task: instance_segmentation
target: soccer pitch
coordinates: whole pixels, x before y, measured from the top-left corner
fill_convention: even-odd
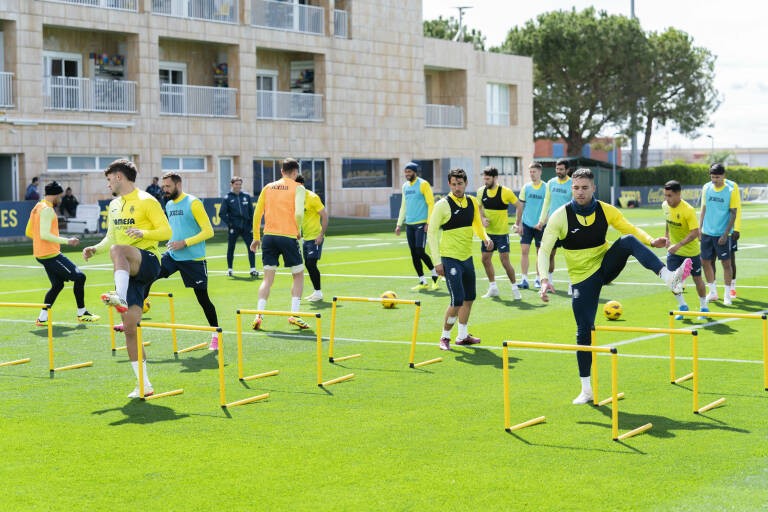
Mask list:
[[[512,423],[544,415],[547,422],[511,433],[505,432],[501,350],[503,340],[575,343],[575,330],[561,257],[554,277],[557,292],[545,306],[534,290],[523,290],[523,301],[514,301],[498,260],[494,257],[501,298],[481,299],[488,286],[475,248],[478,294],[468,328],[483,344],[441,352],[438,346],[448,294],[444,285],[436,292],[411,292],[416,280],[404,236],[394,237],[394,222],[332,219],[320,264],[325,302],[302,304],[302,311],[321,314],[323,340],[322,372],[325,380],[354,372],[354,379],[323,388],[318,387],[315,332],[291,327],[284,317],[265,317],[263,332],[250,330],[251,314],[242,318],[245,374],[279,370],[279,376],[238,382],[235,311],[255,308],[259,280],[250,279],[242,243],[235,260],[235,278],[226,277],[225,242],[208,244],[209,288],[224,334],[226,391],[229,402],[267,392],[270,399],[224,410],[219,405],[218,356],[208,349],[173,355],[169,330],[144,328],[149,372],[156,392],[182,388],[183,394],[146,402],[125,398],[136,382],[124,351],[111,352],[107,311],[98,295],[113,288],[111,266],[105,254],[84,263],[78,251],[66,254],[87,273],[86,305],[103,319],[98,324],[78,325],[70,283],[61,293],[53,309],[56,366],[92,361],[93,366],[49,374],[48,330],[34,326],[36,309],[0,308],[0,362],[30,358],[30,363],[0,367],[0,438],[4,444],[2,510],[421,510],[759,510],[768,502],[768,452],[761,321],[723,318],[678,320],[674,327],[699,330],[699,400],[702,405],[723,397],[726,403],[702,414],[692,413],[692,381],[670,384],[668,335],[601,331],[598,343],[618,348],[619,390],[626,394],[618,407],[621,433],[650,422],[651,430],[623,441],[611,441],[611,406],[570,405],[579,390],[574,353],[511,347],[509,354]],[[611,323],[598,313],[597,325],[666,327],[676,302],[660,280],[631,259],[618,281],[603,289],[601,303],[617,299],[623,306],[623,317]],[[764,230],[767,205],[746,205],[738,255],[738,295],[732,307],[712,303],[711,311],[768,312],[768,233]],[[30,254],[0,257],[0,302],[40,303],[49,285],[43,269]],[[333,365],[327,359],[332,296],[378,297],[385,289],[421,302],[415,361],[443,357],[443,362],[419,368],[408,368],[415,307],[409,304],[386,310],[376,303],[339,302],[335,330],[335,355],[362,354]],[[173,293],[176,323],[206,325],[201,309],[178,275],[155,283],[152,290]],[[661,210],[623,210],[629,219],[656,237],[664,233]],[[289,275],[281,270],[272,289],[268,309],[289,310]],[[692,345],[688,336],[676,336],[677,373],[691,372]],[[170,322],[168,300],[154,296],[146,321]],[[610,358],[600,355],[600,399],[610,392]],[[180,348],[210,340],[209,332],[177,332]],[[689,279],[684,295],[693,310],[699,302]],[[519,272],[519,238],[513,237],[512,263]],[[304,296],[312,291],[307,277]]]

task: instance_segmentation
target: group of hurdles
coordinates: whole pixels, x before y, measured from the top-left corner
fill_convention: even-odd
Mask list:
[[[597,407],[611,405],[611,436],[614,441],[621,441],[647,431],[653,427],[650,422],[619,435],[618,414],[618,402],[626,395],[618,390],[618,351],[616,347],[598,345],[598,332],[616,332],[665,334],[669,336],[670,383],[677,384],[692,380],[692,409],[694,414],[701,414],[723,404],[726,398],[720,398],[704,406],[699,406],[699,351],[697,330],[675,328],[675,317],[700,317],[703,313],[699,311],[669,311],[669,327],[595,326],[592,332],[592,346],[509,340],[502,343],[502,368],[505,430],[510,433],[545,422],[547,416],[541,416],[513,425],[511,421],[509,359],[509,348],[535,349],[549,351],[588,351],[596,355],[609,353],[611,360],[611,391],[609,397],[599,400],[598,356],[592,358],[592,383],[594,391],[593,405]],[[218,333],[219,343],[217,351],[220,407],[226,409],[270,398],[269,392],[230,402],[226,399],[224,340],[224,331],[219,327],[202,326],[176,323],[173,294],[164,292],[151,292],[151,296],[168,298],[171,322],[140,322],[137,329],[139,360],[143,359],[142,348],[150,343],[143,341],[142,329],[149,328],[171,330],[174,356],[207,347],[206,342],[178,350],[177,331],[201,331]],[[316,348],[316,385],[322,388],[353,379],[355,374],[351,373],[323,381],[322,315],[318,313],[287,312],[246,309],[237,309],[236,314],[236,330],[238,381],[243,382],[279,375],[279,369],[245,376],[245,367],[242,334],[242,315],[298,316],[315,320]],[[419,368],[444,361],[441,357],[415,362],[416,343],[421,306],[420,301],[393,298],[334,297],[332,303],[327,361],[334,364],[363,355],[355,354],[338,357],[334,355],[334,342],[336,334],[337,307],[340,302],[377,303],[384,302],[415,306],[408,367]],[[49,318],[47,329],[50,377],[62,371],[93,366],[93,361],[77,363],[59,367],[54,364],[53,310],[49,305],[36,303],[14,303],[2,302],[0,307],[33,308],[44,308],[48,310]],[[714,318],[762,320],[763,387],[768,392],[768,315],[764,313],[707,312],[705,316]],[[678,377],[676,371],[676,336],[690,336],[692,343],[692,372]],[[139,374],[140,399],[149,400],[182,394],[183,388],[144,396],[143,375]],[[115,346],[114,317],[111,307],[109,315],[111,347],[113,354],[126,348]],[[30,357],[0,363],[0,367],[30,363]]]

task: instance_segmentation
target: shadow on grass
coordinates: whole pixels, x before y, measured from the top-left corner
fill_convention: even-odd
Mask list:
[[[102,415],[111,412],[120,412],[126,417],[109,423],[110,426],[119,426],[129,424],[148,424],[163,421],[168,421],[177,420],[189,417],[189,414],[177,414],[174,410],[169,407],[160,406],[153,402],[145,402],[141,400],[130,400],[125,406],[93,411],[92,414],[97,415]]]
[[[54,338],[61,337],[66,337],[70,332],[75,331],[81,331],[87,329],[87,328],[84,324],[80,324],[76,326],[57,325],[55,321],[54,322],[52,332]],[[36,327],[32,334],[39,337],[47,339],[48,334],[47,327]]]
[[[695,431],[718,430],[746,434],[752,433],[748,430],[729,426],[725,422],[715,420],[715,422],[694,420],[675,420],[664,416],[644,414],[629,413],[619,410],[619,425],[620,435],[624,432],[648,423],[652,423],[654,427],[642,434],[661,439],[667,439],[676,437],[674,431]],[[578,424],[591,425],[611,429],[610,420],[608,423],[583,421]],[[611,407],[592,407],[611,420]],[[699,419],[707,416],[697,415]]]
[[[473,346],[461,347],[461,351],[455,360],[458,362],[483,366],[491,366],[500,369],[502,368],[502,358],[500,354],[490,349]],[[510,357],[509,360],[510,365],[519,362],[520,358]],[[458,349],[452,349],[453,352]]]
[[[181,373],[197,373],[206,370],[218,370],[218,361],[216,357],[217,352],[204,349],[200,350],[178,355],[174,355],[174,357],[160,360],[150,360],[150,365],[161,364],[181,364],[182,368]],[[193,357],[194,352],[202,353],[202,350],[206,350],[206,353],[200,357]]]
[[[508,307],[512,307],[516,308],[520,310],[528,310],[539,309],[547,306],[546,304],[536,297],[534,301],[517,300],[509,299],[505,299],[498,297],[493,297],[492,300],[494,302]]]

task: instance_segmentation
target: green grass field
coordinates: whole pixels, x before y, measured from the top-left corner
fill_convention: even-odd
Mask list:
[[[469,330],[484,341],[478,346],[442,352],[437,347],[448,291],[410,292],[416,283],[405,240],[391,234],[392,223],[333,220],[320,265],[326,302],[302,304],[304,311],[321,313],[326,355],[332,296],[376,297],[386,289],[422,301],[416,361],[444,356],[444,362],[417,369],[407,368],[415,307],[403,305],[388,311],[373,303],[342,303],[338,309],[335,356],[361,352],[362,357],[332,365],[324,358],[323,379],[354,372],[355,379],[322,389],[316,385],[315,333],[297,330],[280,317],[267,317],[263,332],[251,332],[247,317],[244,338],[247,375],[278,368],[279,377],[238,383],[234,332],[236,308],[255,308],[258,280],[248,279],[245,255],[236,257],[236,278],[225,277],[225,243],[209,244],[210,291],[224,331],[227,397],[231,401],[269,391],[270,399],[223,411],[219,406],[217,357],[206,349],[173,357],[169,331],[146,328],[150,375],[157,392],[183,387],[184,394],[148,402],[126,399],[135,382],[124,352],[110,353],[106,309],[98,301],[100,293],[113,288],[110,262],[103,255],[84,264],[77,251],[68,255],[87,272],[87,307],[104,318],[98,325],[77,325],[71,285],[62,292],[54,308],[56,366],[92,360],[94,366],[49,375],[46,329],[34,326],[35,309],[0,308],[0,362],[29,357],[31,363],[0,368],[0,437],[3,447],[2,510],[415,510],[759,510],[768,502],[768,425],[765,421],[768,399],[763,383],[762,322],[754,320],[681,321],[676,326],[700,328],[700,404],[724,397],[726,404],[700,415],[692,414],[692,382],[670,385],[668,338],[664,335],[600,333],[599,343],[619,347],[619,387],[627,396],[618,406],[621,433],[651,421],[652,430],[621,442],[611,441],[611,407],[574,406],[569,402],[580,391],[574,353],[512,349],[510,384],[513,423],[545,414],[547,422],[511,434],[504,431],[501,343],[507,339],[573,344],[576,335],[561,262],[555,276],[558,294],[545,306],[533,290],[523,291],[523,301],[513,301],[506,280],[499,279],[502,298],[476,300]],[[768,310],[766,205],[747,205],[738,256],[738,297],[730,309],[714,303],[712,311],[753,312]],[[610,325],[666,327],[675,302],[660,280],[631,260],[617,282],[603,289],[603,300],[620,300],[624,316]],[[48,285],[43,269],[27,254],[0,257],[0,302],[41,302]],[[203,313],[178,276],[156,283],[152,290],[174,292],[177,322],[204,325]],[[660,210],[626,210],[628,218],[656,236],[664,233]],[[281,272],[270,297],[269,309],[288,310],[289,276]],[[687,337],[677,337],[678,373],[691,371],[691,343]],[[167,300],[154,297],[148,319],[169,321]],[[599,357],[602,396],[609,393],[609,358]],[[209,340],[208,333],[179,333],[181,347]],[[478,296],[486,291],[477,245]],[[693,308],[697,302],[690,282],[685,294]],[[519,243],[511,260],[519,269]]]

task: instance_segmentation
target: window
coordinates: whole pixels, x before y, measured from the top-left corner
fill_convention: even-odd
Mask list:
[[[420,166],[419,177],[425,180],[431,185],[434,186],[434,160],[415,160],[415,162]]]
[[[225,197],[229,191],[233,174],[233,158],[229,157],[222,157],[218,159],[219,165],[219,197]]]
[[[177,172],[206,172],[206,157],[178,157],[170,156],[162,158],[162,169],[163,173],[172,171]]]
[[[277,96],[276,91],[278,74],[277,71],[267,70],[258,70],[256,79],[257,99],[257,117],[271,119],[276,117],[277,111]]]
[[[484,169],[489,166],[497,168],[500,175],[517,176],[521,175],[521,171],[522,161],[521,157],[484,156],[481,156],[481,169]]]
[[[492,125],[510,126],[510,93],[508,85],[502,84],[488,83],[486,88],[487,92],[487,124]]]
[[[305,177],[305,188],[316,193],[325,204],[325,167],[326,163],[324,159],[299,158],[300,172]],[[280,167],[281,169],[282,159],[262,159],[253,161],[254,178],[253,191],[253,196],[258,196],[265,185],[281,178]]]
[[[97,156],[75,155],[50,155],[47,160],[47,171],[52,173],[69,172],[78,172],[83,173],[102,172],[109,164],[118,159],[123,158],[130,158],[126,156]]]
[[[185,90],[187,69],[185,63],[169,62],[160,62],[159,67],[160,95],[160,112],[166,114],[182,114],[186,113],[186,95]]]
[[[391,188],[393,183],[392,167],[393,160],[363,159],[343,159],[342,164],[342,188]]]
[[[43,58],[44,78],[44,92],[48,99],[48,107],[58,110],[79,110],[81,106],[80,78],[82,74],[82,55],[76,54],[53,52],[44,52]]]

